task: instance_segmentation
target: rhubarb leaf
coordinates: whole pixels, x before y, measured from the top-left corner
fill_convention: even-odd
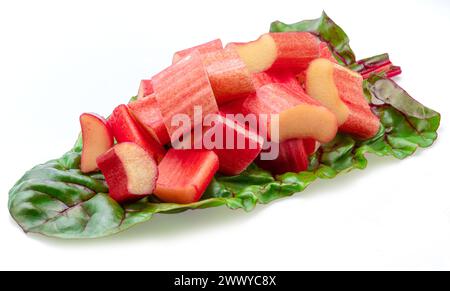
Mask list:
[[[437,131],[440,125],[441,117],[439,113],[421,104],[413,98],[393,80],[376,75],[365,81],[365,91],[372,103],[373,111],[379,116],[386,131],[384,137],[379,137],[379,144],[382,139],[386,147],[391,149],[393,155],[398,158],[403,159],[414,153],[418,147],[425,148],[431,146],[437,138]]]
[[[326,42],[333,53],[336,59],[345,65],[350,65],[356,63],[355,55],[349,44],[349,38],[342,28],[337,25],[324,11],[320,18],[312,20],[307,20],[292,24],[288,24],[278,21],[272,22],[270,30],[272,32],[290,32],[294,31],[299,32],[309,32],[319,37],[322,41]]]

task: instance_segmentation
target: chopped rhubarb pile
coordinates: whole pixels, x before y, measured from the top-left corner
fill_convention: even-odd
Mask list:
[[[254,163],[273,174],[292,172],[298,173],[308,169],[311,157],[321,145],[332,141],[340,131],[362,139],[368,139],[376,135],[380,127],[380,120],[372,112],[363,92],[363,80],[380,73],[392,76],[400,73],[400,69],[392,65],[386,54],[357,62],[352,68],[343,67],[335,58],[335,51],[330,50],[329,45],[316,35],[308,32],[280,32],[264,34],[254,41],[246,43],[230,43],[224,47],[220,38],[175,53],[171,65],[149,79],[141,81],[136,100],[117,107],[107,121],[96,115],[84,113],[81,117],[83,144],[81,170],[86,173],[102,170],[109,188],[109,195],[119,203],[137,200],[150,195],[162,202],[185,204],[192,203],[200,200],[216,174],[228,176],[240,175]]]

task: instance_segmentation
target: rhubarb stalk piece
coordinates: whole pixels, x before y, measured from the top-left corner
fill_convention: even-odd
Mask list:
[[[97,162],[101,170],[105,177],[109,190],[109,196],[119,203],[136,200],[142,198],[151,194],[155,188],[158,175],[158,168],[156,162],[149,153],[136,144],[126,142],[115,146],[98,158]]]
[[[227,46],[231,47],[235,47],[243,60],[247,65],[249,69],[252,73],[257,73],[273,69],[291,70],[299,74],[302,70],[306,69],[311,61],[322,56],[326,56],[326,48],[317,37],[310,33],[304,32],[284,32],[282,33],[270,33],[262,35],[258,40],[247,43],[232,43]]]
[[[170,142],[170,138],[165,125],[157,102],[154,94],[151,95],[133,102],[128,105],[131,112],[136,119],[161,145],[165,145]]]
[[[125,105],[119,105],[113,112],[110,118],[109,117],[108,123],[118,143],[129,142],[135,143],[141,147],[145,150],[158,162],[163,158],[165,154],[165,150],[162,145],[157,142],[134,118],[131,114],[128,107]]]
[[[364,95],[363,88],[363,77],[359,74],[337,64],[331,62],[325,59],[318,59],[313,61],[307,71],[306,84],[307,93],[333,112],[337,117],[340,126],[339,129],[343,132],[353,134],[361,138],[366,139],[373,137],[378,133],[380,126],[380,121],[378,117],[372,113],[371,109]]]
[[[212,144],[204,144],[204,148],[213,150],[219,158],[220,172],[226,175],[239,175],[259,156],[264,144],[264,139],[258,135],[255,131],[248,127],[243,126],[234,116],[227,116],[224,114],[218,114],[214,120],[214,126],[207,128],[204,133],[208,138],[203,142],[209,142]]]
[[[252,77],[245,63],[241,59],[235,48],[226,48],[228,49],[219,50],[206,54],[202,55],[203,61],[205,65],[207,73],[218,104],[223,104],[239,98],[245,97],[256,91],[253,82]]]
[[[89,173],[98,170],[98,167],[96,161],[98,157],[110,149],[114,144],[114,140],[113,135],[109,126],[104,118],[98,115],[90,113],[85,113],[80,116],[80,121],[82,132],[82,138],[83,144],[82,151],[80,168],[83,173]]]
[[[197,51],[201,54],[205,54],[223,49],[223,45],[221,40],[220,39],[216,39],[214,40],[206,43],[190,48],[180,51],[179,51],[174,54],[172,63],[174,64],[183,58],[187,56],[195,51]]]
[[[219,108],[221,113],[222,112],[224,114],[244,114],[243,105],[245,102],[246,98],[242,98],[227,103],[222,105]]]
[[[219,167],[219,160],[217,156],[213,151],[199,150],[182,150],[170,149],[158,167],[159,171],[159,177],[154,194],[161,200],[165,202],[172,203],[188,204],[198,201],[206,190],[209,184],[212,180]]]
[[[193,128],[203,122],[203,118],[209,114],[218,113],[218,107],[201,57],[198,52],[194,52],[153,77],[153,85],[157,101],[167,130],[172,141],[179,140],[182,134],[188,132]],[[179,117],[182,115],[188,118],[191,126],[187,128],[185,128],[172,124],[174,117]],[[195,107],[201,109],[202,115],[194,119]]]
[[[283,84],[295,91],[305,92],[303,88],[296,75],[289,71],[281,70],[273,71],[274,70],[253,74],[253,81],[257,89],[265,85],[270,84],[278,83],[279,84]]]
[[[320,145],[316,140],[312,139],[308,138],[310,139],[303,139],[303,142],[307,156],[310,156],[316,152]]]
[[[306,94],[299,91],[295,92],[288,87],[282,84],[268,84],[258,89],[256,94],[247,98],[243,104],[242,111],[246,114],[254,114],[258,116],[261,114],[279,114],[279,143],[291,139],[300,139],[309,138],[314,139],[322,143],[330,142],[336,135],[337,131],[337,121],[335,115],[329,110],[321,105]],[[268,130],[272,127],[270,123],[267,126]]]
[[[309,155],[306,148],[304,140],[300,139],[291,139],[278,144],[272,146],[279,146],[279,155],[277,159],[273,160],[263,160],[259,159],[257,162],[258,166],[276,175],[285,173],[290,172],[298,173],[304,171],[308,169],[309,161],[308,157]]]
[[[140,86],[138,92],[137,98],[138,100],[153,94],[153,88],[152,81],[150,80],[141,80]]]

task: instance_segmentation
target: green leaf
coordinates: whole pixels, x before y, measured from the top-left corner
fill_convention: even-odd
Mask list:
[[[138,96],[134,96],[130,98],[129,103],[132,103],[138,100]]]
[[[108,196],[108,188],[101,173],[86,175],[79,170],[82,145],[80,136],[73,149],[60,158],[35,167],[26,173],[10,191],[8,207],[12,216],[25,231],[65,239],[96,238],[112,235],[149,220],[157,213],[173,214],[189,210],[201,209],[226,205],[231,209],[253,210],[259,204],[265,204],[303,191],[312,183],[318,179],[331,179],[342,173],[367,167],[366,153],[381,156],[392,156],[402,159],[412,155],[417,149],[431,146],[437,138],[437,133],[440,123],[440,114],[420,104],[392,80],[378,75],[374,75],[364,82],[364,89],[374,113],[380,118],[382,125],[377,135],[369,140],[359,140],[347,134],[340,134],[331,142],[322,146],[311,159],[308,171],[297,173],[287,173],[274,178],[270,173],[252,165],[241,175],[231,177],[216,175],[200,202],[184,205],[169,203],[162,203],[152,196],[127,205],[119,205]],[[320,36],[346,64],[354,64],[354,55],[348,44],[348,38],[342,30],[324,14],[319,19],[288,25],[278,22],[272,23],[272,31],[310,31]],[[370,58],[380,62],[380,57]]]
[[[324,11],[322,15],[319,19],[301,21],[293,24],[288,24],[278,21],[272,22],[270,30],[272,32],[288,32],[292,31],[303,32],[309,32],[319,37],[322,41],[326,42],[338,61],[345,65],[350,65],[356,63],[355,55],[350,46],[348,37],[341,27],[339,27]]]
[[[411,155],[420,147],[425,148],[431,146],[438,137],[437,131],[440,125],[441,117],[439,113],[423,105],[410,96],[407,92],[392,80],[374,75],[365,82],[365,90],[372,102],[373,111],[379,116],[386,130],[386,134],[377,141],[379,146],[384,146],[387,151],[391,151],[392,155],[398,158],[403,159]]]

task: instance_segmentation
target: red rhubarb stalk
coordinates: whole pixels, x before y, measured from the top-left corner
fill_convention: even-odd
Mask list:
[[[159,175],[154,193],[160,199],[165,202],[186,204],[196,202],[200,199],[219,168],[219,160],[217,156],[213,151],[197,150],[182,150],[170,149],[158,167]]]
[[[253,114],[257,116],[274,114],[279,116],[279,142],[291,139],[298,139],[311,138],[324,143],[330,142],[336,135],[338,126],[336,118],[334,114],[315,100],[302,91],[294,91],[284,84],[267,84],[258,89],[256,95],[248,97],[243,104],[242,110],[244,114]],[[269,116],[268,120],[267,129],[272,129],[271,119]],[[268,131],[271,137],[273,132]]]
[[[201,55],[196,51],[166,69],[152,78],[156,99],[162,115],[163,121],[167,129],[172,141],[177,141],[184,134],[190,132],[191,129],[202,123],[204,117],[218,112],[218,108]],[[188,122],[191,124],[176,124],[176,119],[184,118],[182,123]],[[197,116],[197,109],[201,110],[200,116]]]
[[[209,127],[204,134],[204,147],[207,148],[210,146],[215,145],[212,149],[217,155],[219,159],[220,172],[227,175],[239,175],[258,157],[263,147],[264,139],[257,134],[254,130],[244,126],[235,119],[233,115],[218,114],[214,120],[214,126]]]
[[[201,54],[205,54],[219,50],[223,49],[223,45],[221,39],[217,39],[212,41],[196,46],[180,51],[176,52],[173,57],[173,61],[171,62],[175,63],[192,53],[192,52],[197,51]]]
[[[255,88],[252,79],[252,77],[245,63],[241,59],[235,48],[231,47],[222,50],[218,50],[207,54],[203,54],[202,56],[216,100],[219,105],[224,104],[233,100],[248,96],[251,93],[255,93]]]
[[[165,150],[162,145],[157,142],[135,119],[130,112],[128,107],[125,105],[119,105],[113,112],[111,116],[108,121],[108,124],[110,127],[114,136],[118,143],[129,142],[135,143],[146,151],[158,162],[162,159],[165,154]]]
[[[137,98],[140,99],[141,99],[150,95],[153,93],[153,88],[152,81],[150,80],[141,80],[140,86],[138,92]]]
[[[151,95],[133,102],[128,105],[132,113],[136,119],[161,145],[169,144],[170,140],[167,130],[163,121],[162,116],[160,111],[154,94]]]
[[[304,140],[298,139],[294,139],[285,141],[280,144],[274,144],[271,146],[279,146],[279,155],[277,159],[273,160],[258,160],[257,163],[260,167],[271,172],[276,175],[281,174],[288,172],[292,172],[296,173],[301,172],[307,170],[309,162],[307,150],[305,146]]]
[[[109,188],[109,195],[119,203],[136,200],[152,194],[155,187],[158,174],[158,170],[157,165],[153,158],[145,150],[134,143],[125,142],[117,145],[99,157],[97,160],[98,165],[104,175]]]

